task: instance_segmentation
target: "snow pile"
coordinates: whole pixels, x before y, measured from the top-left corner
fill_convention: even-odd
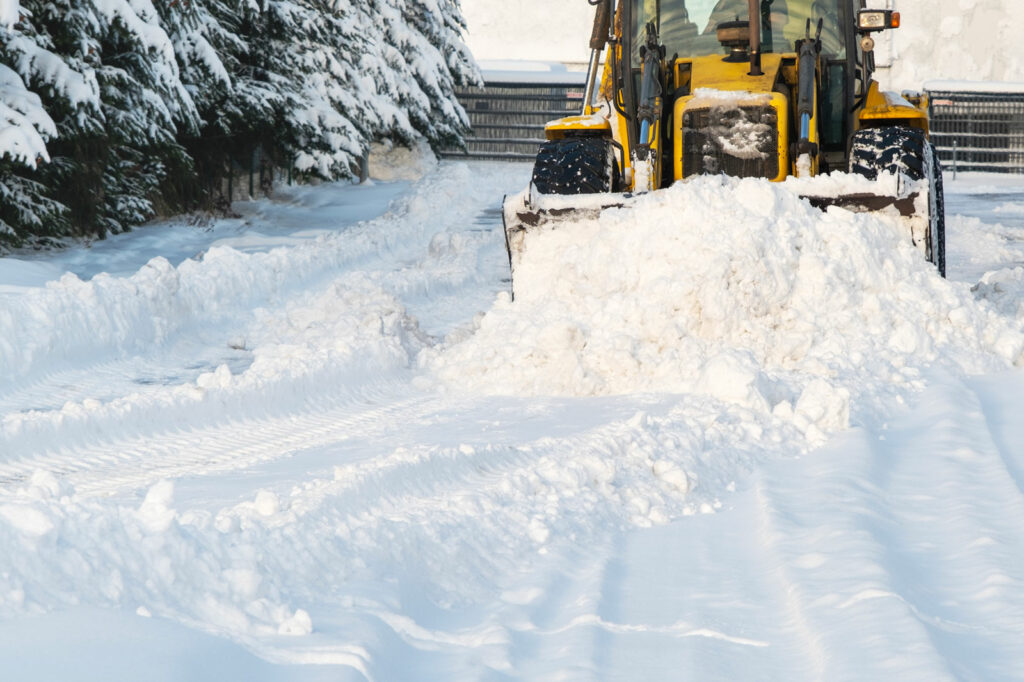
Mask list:
[[[1003,314],[1024,321],[1024,266],[1014,268],[1007,268],[986,273],[979,283],[972,288],[978,298],[989,301]]]
[[[368,160],[370,178],[383,181],[408,180],[413,181],[420,179],[430,172],[436,171],[437,159],[427,143],[421,140],[412,148],[394,144],[389,140],[371,144]]]
[[[814,426],[826,432],[847,425],[852,396],[901,395],[907,385],[917,385],[923,369],[933,363],[949,363],[962,372],[985,372],[1024,362],[1024,329],[988,306],[977,304],[967,287],[942,280],[890,220],[833,208],[823,215],[785,187],[758,180],[703,177],[639,199],[633,208],[607,210],[597,220],[583,220],[533,232],[515,274],[516,301],[504,294],[480,321],[473,337],[422,357],[424,363],[453,385],[490,393],[581,396],[648,392],[695,393],[790,420],[805,430]]]
[[[138,607],[139,614],[159,613],[201,623],[209,630],[244,635],[306,635],[313,629],[308,613],[283,604],[273,587],[260,586],[266,579],[254,570],[262,551],[250,542],[246,527],[224,519],[215,524],[209,514],[180,512],[176,509],[173,483],[163,480],[150,488],[139,506],[124,505],[108,508],[80,497],[50,472],[37,471],[24,486],[4,498],[0,511],[0,542],[8,550],[0,561],[0,608],[6,612],[31,611],[63,602]],[[234,538],[234,542],[222,544],[223,537]]]

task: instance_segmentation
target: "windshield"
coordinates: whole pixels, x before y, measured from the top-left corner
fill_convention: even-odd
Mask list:
[[[638,47],[643,44],[645,36],[644,26],[654,20],[659,29],[660,41],[667,47],[667,56],[677,55],[682,58],[702,56],[727,52],[717,40],[716,26],[723,21],[748,20],[748,0],[634,0],[633,34],[634,38],[634,61],[639,64]],[[812,37],[819,18],[824,20],[822,32],[823,56],[839,60],[846,56],[840,26],[838,0],[759,0],[762,16],[762,52],[793,52],[795,41],[804,37],[807,19],[812,20]]]

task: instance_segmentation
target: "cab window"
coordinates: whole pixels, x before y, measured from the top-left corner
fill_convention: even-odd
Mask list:
[[[725,53],[717,39],[716,30],[719,23],[739,20],[748,21],[748,0],[636,0],[633,25],[634,45],[634,63],[639,63],[638,50],[645,40],[645,25],[652,20],[658,25],[660,41],[666,46],[669,57],[675,54],[683,58]],[[805,36],[807,21],[811,20],[812,36],[819,20],[823,19],[822,40],[825,58],[844,59],[846,52],[840,25],[839,0],[760,0],[763,52],[794,52],[795,41]]]

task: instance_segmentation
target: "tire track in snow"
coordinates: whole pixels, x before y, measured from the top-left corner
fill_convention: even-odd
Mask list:
[[[408,393],[405,385],[389,383],[365,386],[355,393],[330,400],[323,411],[308,408],[247,419],[237,419],[193,429],[139,435],[131,438],[82,445],[66,444],[60,451],[0,464],[0,489],[11,489],[23,483],[35,470],[44,469],[65,479],[79,493],[89,495],[109,495],[123,489],[146,486],[160,479],[188,475],[202,475],[242,468],[327,444],[342,442],[357,435],[368,436],[392,429],[397,421],[432,412],[433,396],[399,397]]]
[[[6,387],[0,395],[0,415],[20,412],[58,410],[66,403],[91,399],[105,402],[134,393],[156,393],[169,386],[192,382],[202,373],[212,371],[222,364],[228,365],[234,373],[244,370],[251,361],[251,352],[217,344],[202,345],[197,343],[180,350],[160,349],[151,353],[127,358],[90,363],[70,369],[56,371],[38,376],[32,381]]]
[[[973,381],[975,392],[986,421],[988,434],[999,453],[1007,473],[1024,498],[1024,459],[1015,455],[1014,444],[1024,442],[1024,434],[1016,414],[1007,414],[996,401],[986,398],[986,393],[1004,391],[1004,386],[1016,388],[1024,377],[1020,372],[1010,378],[1010,382],[1004,377]]]
[[[1018,679],[1024,670],[1011,669],[1024,625],[1024,572],[1014,559],[1024,553],[1024,535],[1017,520],[1024,515],[1024,496],[1010,477],[977,394],[961,380],[939,377],[922,397],[920,405],[892,428],[882,427],[853,432],[795,465],[778,465],[768,468],[762,489],[767,501],[763,508],[768,523],[775,529],[773,544],[787,566],[788,589],[811,629],[820,635],[825,679],[843,672],[859,679],[953,680],[981,675],[986,679]],[[819,497],[807,500],[808,490]]]

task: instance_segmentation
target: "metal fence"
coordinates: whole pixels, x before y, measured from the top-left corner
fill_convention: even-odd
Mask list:
[[[944,167],[948,169],[1024,174],[1024,92],[972,92],[935,89],[928,91],[931,135]]]
[[[520,161],[534,161],[539,144],[544,140],[544,126],[548,121],[581,113],[585,87],[579,82],[548,83],[526,82],[489,82],[482,87],[462,88],[458,93],[459,100],[468,113],[472,128],[471,135],[466,138],[466,150],[451,149],[441,153],[446,158],[463,158]]]

